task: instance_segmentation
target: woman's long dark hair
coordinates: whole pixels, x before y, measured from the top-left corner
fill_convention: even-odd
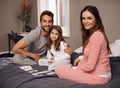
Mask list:
[[[105,33],[105,30],[103,24],[101,20],[101,17],[100,17],[98,9],[94,6],[88,5],[90,6],[87,6],[81,11],[80,16],[81,26],[82,40],[83,50],[84,52],[84,48],[85,48],[87,44],[86,45],[86,41],[89,41],[89,38],[91,34],[90,31],[85,29],[83,24],[82,21],[82,15],[84,11],[88,11],[93,14],[96,20],[96,23],[93,29],[93,32],[92,33],[98,30],[100,30],[103,34],[107,42],[107,47],[109,54],[111,51],[109,45],[108,39]]]
[[[50,35],[53,29],[55,29],[59,34],[58,38],[55,42],[55,43],[54,47],[56,51],[59,51],[60,49],[60,42],[62,41],[66,42],[65,41],[62,35],[62,31],[61,27],[57,25],[53,25],[53,26],[49,32],[49,36],[48,36],[46,45],[48,50],[51,49],[51,46],[53,43],[50,38]]]

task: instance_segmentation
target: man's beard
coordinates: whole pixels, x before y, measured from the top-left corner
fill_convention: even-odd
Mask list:
[[[50,31],[51,27],[50,26],[49,31],[47,31],[43,28],[45,27],[42,27],[43,31],[48,33]]]

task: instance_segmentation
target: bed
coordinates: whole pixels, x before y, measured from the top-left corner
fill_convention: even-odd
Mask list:
[[[120,48],[116,55],[115,51],[116,52],[115,48],[115,44],[112,44],[109,46],[113,47],[114,45],[114,49],[110,49],[112,50],[112,54],[110,56],[110,63],[112,71],[112,77],[113,75],[111,82],[108,83],[103,85],[94,85],[82,84],[67,80],[63,79],[59,79],[55,74],[48,74],[44,73],[46,71],[47,67],[45,66],[31,65],[33,66],[27,65],[20,65],[12,63],[11,57],[4,57],[0,58],[0,88],[120,88],[120,56],[120,50]],[[76,48],[75,52],[79,52],[81,51],[81,47],[77,49]],[[42,71],[44,74],[41,75],[40,72]],[[25,70],[25,69],[23,69],[27,67],[28,69],[29,70]],[[117,50],[119,49],[117,48],[116,48]]]

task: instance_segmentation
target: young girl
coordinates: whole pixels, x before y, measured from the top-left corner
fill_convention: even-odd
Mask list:
[[[48,70],[54,70],[56,66],[61,65],[69,65],[70,63],[70,55],[66,53],[64,52],[66,51],[64,51],[66,47],[68,47],[62,35],[62,30],[60,26],[54,25],[53,25],[52,29],[50,31],[49,37],[48,38],[46,46],[47,44],[47,51],[48,49],[47,53],[47,57],[50,64],[49,63]]]

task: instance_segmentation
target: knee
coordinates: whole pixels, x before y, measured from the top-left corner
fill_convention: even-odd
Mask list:
[[[22,63],[22,59],[21,59],[19,54],[15,54],[12,59],[13,63],[17,64],[21,64]]]
[[[58,74],[63,70],[63,68],[62,70],[63,66],[57,66],[55,69],[55,73]]]

